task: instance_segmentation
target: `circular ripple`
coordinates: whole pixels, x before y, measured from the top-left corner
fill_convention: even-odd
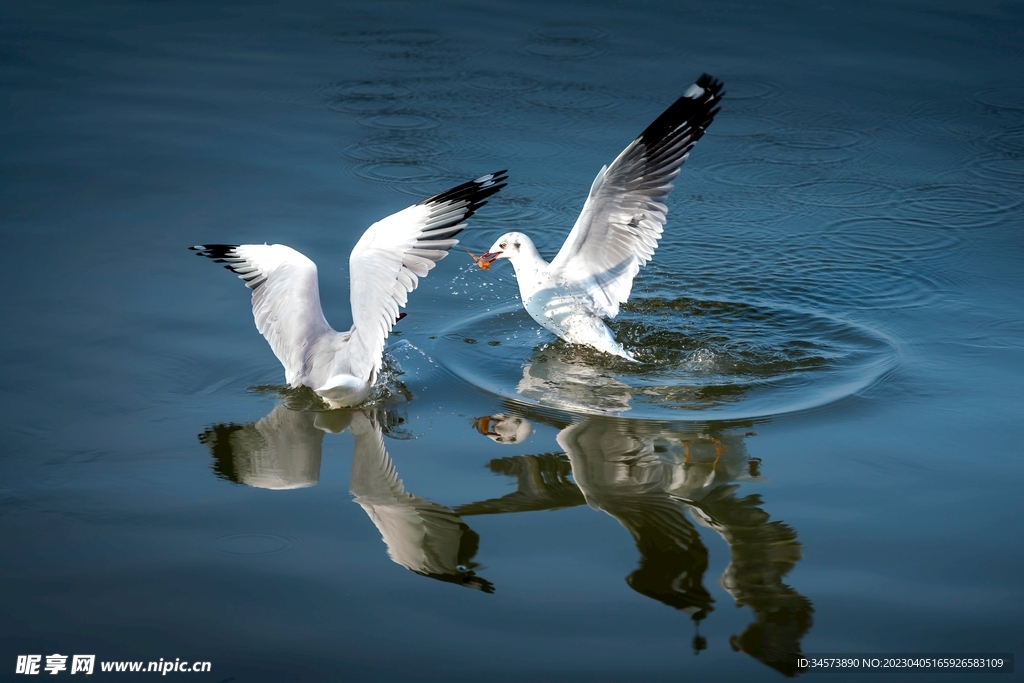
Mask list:
[[[322,33],[328,35],[335,42],[346,44],[362,44],[380,39],[380,32],[369,30],[344,30],[340,29],[328,22],[329,23],[322,23],[319,27]]]
[[[863,145],[868,138],[867,134],[861,131],[847,129],[820,127],[801,127],[773,131],[771,142],[779,146],[800,150],[817,151],[847,149]]]
[[[353,81],[330,84],[316,90],[316,94],[325,101],[330,109],[348,113],[369,114],[390,112],[404,104],[413,94],[412,89],[400,83],[385,81]]]
[[[534,38],[542,40],[588,42],[604,41],[608,36],[604,31],[596,27],[574,24],[554,24],[535,29],[532,34]]]
[[[530,77],[512,74],[489,73],[483,72],[468,77],[464,82],[468,86],[490,92],[519,93],[535,90],[540,86],[540,82]]]
[[[212,547],[218,552],[230,555],[261,556],[277,554],[289,551],[296,546],[296,541],[289,537],[280,535],[263,533],[244,533],[223,536],[211,540]]]
[[[726,94],[729,100],[759,100],[775,98],[782,94],[783,90],[779,85],[770,82],[754,79],[730,78],[726,90]]]
[[[823,179],[795,185],[789,188],[788,195],[793,201],[812,206],[838,208],[879,208],[892,205],[897,197],[897,192],[890,184],[866,180],[842,179]]]
[[[443,169],[426,164],[416,163],[367,163],[354,166],[354,173],[360,177],[372,181],[398,184],[435,181],[440,176],[444,175]]]
[[[339,154],[348,159],[364,162],[404,162],[411,159],[438,158],[453,154],[455,147],[451,142],[436,136],[403,135],[390,132],[362,138],[339,148]]]
[[[933,224],[960,227],[987,227],[1004,223],[1020,213],[1022,200],[1019,196],[1007,194],[994,190],[976,189],[962,184],[929,188],[902,202],[901,209],[923,219],[930,220]]]
[[[520,307],[509,306],[469,314],[453,323],[437,341],[437,355],[451,372],[477,387],[514,401],[583,413],[609,413],[656,419],[736,419],[774,415],[821,406],[863,390],[894,366],[899,353],[893,343],[876,330],[825,315],[791,307],[684,299],[647,299],[625,306],[613,326],[617,336],[641,363],[632,363],[583,347],[562,342],[537,326]]]
[[[566,60],[591,58],[604,52],[602,44],[608,35],[596,28],[578,25],[552,25],[536,29],[531,36],[531,42],[521,48],[524,53],[545,58]]]
[[[531,199],[520,196],[505,196],[501,202],[492,202],[488,204],[486,218],[488,225],[495,225],[494,230],[501,231],[519,230],[524,226],[543,225],[550,212],[544,209]],[[495,239],[496,235],[491,235],[491,239]]]
[[[343,167],[342,172],[360,179],[387,185],[391,191],[421,200],[432,195],[445,186],[457,184],[463,179],[461,175],[456,178],[445,168],[425,163],[397,163],[358,163]]]
[[[586,86],[575,84],[561,83],[563,84],[550,84],[538,90],[528,92],[521,97],[523,101],[539,106],[560,111],[568,111],[609,109],[620,105],[620,100],[610,95]]]
[[[1016,128],[1000,132],[993,137],[992,140],[1003,152],[1010,151],[1019,154],[1024,151],[1024,128]]]
[[[778,130],[779,125],[777,121],[762,116],[754,115],[731,114],[720,117],[715,121],[715,125],[709,129],[708,136],[714,136],[750,138],[772,131]]]
[[[374,115],[360,120],[361,125],[373,128],[402,131],[417,130],[426,130],[439,126],[440,122],[432,118],[418,114],[410,113],[395,112]]]
[[[986,349],[1024,349],[1024,322],[1018,316],[1009,318],[995,319],[988,318],[978,321],[973,321],[968,334],[960,339],[960,343],[969,346]]]
[[[363,47],[366,51],[377,56],[400,60],[411,59],[426,57],[443,57],[440,53],[435,54],[431,50],[420,47],[428,43],[419,44],[399,43],[387,41],[369,43]]]
[[[795,300],[823,306],[834,306],[836,301],[844,301],[860,309],[893,309],[921,307],[935,302],[943,290],[943,283],[937,280],[930,274],[912,270],[914,265],[908,257],[898,262],[891,258],[881,259],[871,263],[860,263],[851,265],[841,260],[821,258],[811,263],[805,263],[800,270],[780,284],[780,292],[791,292]]]
[[[979,91],[975,94],[975,99],[983,105],[999,109],[1016,110],[1024,110],[1024,87],[999,87],[995,88],[990,88]]]
[[[997,182],[1011,181],[1016,183],[1024,180],[1024,156],[1009,156],[999,155],[979,159],[970,165],[968,171],[979,178]]]
[[[815,149],[811,150],[774,141],[764,141],[752,140],[745,144],[746,155],[750,158],[760,158],[771,164],[800,166],[833,165],[842,164],[856,158],[859,153],[852,148]]]
[[[382,31],[378,35],[378,41],[401,45],[410,46],[418,46],[435,44],[440,43],[444,40],[444,35],[438,32],[426,29],[407,29],[401,30]]]
[[[826,227],[826,232],[831,235],[836,243],[859,250],[865,250],[887,255],[906,255],[916,257],[942,254],[959,245],[962,241],[956,231],[936,222],[914,218],[870,217],[858,217],[836,221]]]
[[[884,112],[879,118],[877,135],[887,141],[883,148],[895,143],[896,155],[903,155],[902,148],[914,142],[931,139],[933,146],[940,141],[947,145],[964,146],[983,149],[990,143],[994,130],[992,117],[973,110],[968,106],[952,106],[948,100],[917,100],[909,106]]]
[[[395,71],[410,72],[433,72],[439,67],[453,64],[465,59],[465,45],[457,45],[444,39],[443,34],[428,30],[381,31],[372,40],[362,41],[362,50],[379,58],[377,65],[381,68]]]
[[[735,162],[724,162],[707,166],[706,171],[710,176],[723,183],[748,188],[790,188],[796,183],[808,184],[808,171],[797,166],[774,164],[761,161],[739,161]]]

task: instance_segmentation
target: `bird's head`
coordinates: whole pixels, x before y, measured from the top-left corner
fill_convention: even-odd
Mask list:
[[[480,433],[500,444],[514,444],[522,442],[533,433],[532,424],[527,420],[516,416],[499,413],[492,416],[485,416],[477,419],[474,424]]]
[[[510,232],[501,236],[490,248],[486,253],[482,254],[480,258],[483,262],[485,259],[488,264],[498,259],[514,259],[525,251],[536,250],[530,238],[523,234],[518,232]]]

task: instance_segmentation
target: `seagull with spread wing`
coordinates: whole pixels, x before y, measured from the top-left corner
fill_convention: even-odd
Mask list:
[[[705,73],[608,165],[597,174],[582,211],[560,252],[549,264],[543,259],[530,238],[518,231],[502,235],[477,262],[484,268],[497,259],[511,260],[525,309],[539,324],[568,342],[587,345],[633,361],[632,355],[618,343],[602,319],[615,317],[629,296],[634,276],[653,256],[666,219],[667,207],[663,202],[672,188],[672,182],[696,141],[702,137],[715,116],[723,93],[721,82]]]
[[[290,387],[310,386],[331,408],[359,405],[366,399],[382,365],[384,344],[410,293],[427,273],[459,242],[454,237],[466,227],[464,222],[492,196],[505,186],[506,171],[499,171],[456,186],[370,225],[353,249],[349,261],[353,325],[347,332],[338,332],[329,326],[321,309],[316,264],[301,253],[285,245],[235,245],[213,244],[190,247],[201,256],[210,257],[238,275],[252,292],[252,305],[256,326],[284,367],[286,381]]]

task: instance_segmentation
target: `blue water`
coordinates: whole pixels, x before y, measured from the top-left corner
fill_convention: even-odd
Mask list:
[[[589,3],[370,3],[204,4],[177,2],[0,5],[2,299],[0,505],[0,678],[13,678],[18,655],[95,654],[98,660],[209,660],[210,674],[168,674],[210,681],[540,680],[545,681],[777,680],[792,673],[795,653],[1011,653],[1024,643],[1024,451],[1024,9],[1013,3]],[[722,110],[675,180],[664,239],[612,329],[643,363],[635,365],[557,341],[522,312],[508,263],[483,272],[457,251],[423,279],[393,337],[378,402],[364,411],[320,411],[307,393],[283,391],[283,371],[253,324],[244,287],[185,247],[205,243],[287,243],[318,262],[325,316],[338,330],[349,327],[347,255],[367,225],[443,188],[506,167],[510,184],[472,219],[462,243],[477,254],[511,228],[529,233],[549,258],[567,235],[595,174],[704,71],[726,82]],[[961,680],[969,675],[928,673],[905,680]]]

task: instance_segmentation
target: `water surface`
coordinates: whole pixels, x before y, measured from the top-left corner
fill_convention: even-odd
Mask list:
[[[1024,13],[1014,4],[869,3],[865,5],[548,4],[374,3],[260,5],[117,3],[5,5],[0,29],[3,315],[0,672],[12,677],[18,654],[96,654],[99,660],[208,660],[206,680],[775,680],[794,673],[794,652],[1014,652],[1024,637],[1021,423],[1024,376]],[[349,327],[347,254],[368,224],[451,185],[503,167],[511,184],[473,218],[463,243],[477,254],[505,230],[524,229],[550,258],[563,241],[596,173],[704,70],[725,81],[723,109],[678,176],[662,244],[612,329],[642,362],[635,366],[554,340],[522,312],[508,263],[482,272],[457,251],[422,281],[393,337],[379,400],[364,411],[322,411],[307,393],[283,391],[283,371],[253,326],[245,288],[185,248],[198,243],[287,243],[318,262],[325,316],[339,330]]]

